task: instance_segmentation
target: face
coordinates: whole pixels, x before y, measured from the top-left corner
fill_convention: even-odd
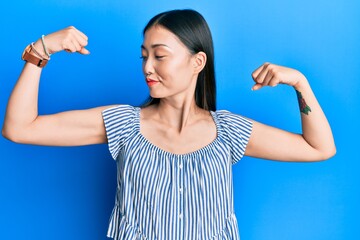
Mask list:
[[[184,95],[185,96],[194,95],[195,87],[197,78],[197,74],[194,67],[195,62],[194,57],[183,43],[171,32],[160,26],[152,26],[145,34],[143,44],[141,48],[143,61],[143,70],[150,93],[151,97],[156,98],[165,98]]]

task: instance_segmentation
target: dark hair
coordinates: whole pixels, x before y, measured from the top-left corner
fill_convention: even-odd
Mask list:
[[[189,49],[190,53],[195,54],[201,51],[207,55],[207,60],[204,69],[199,73],[195,91],[195,100],[198,107],[207,110],[216,111],[216,88],[214,64],[214,53],[213,42],[210,30],[205,20],[201,14],[193,10],[185,9],[187,10],[174,10],[161,13],[152,18],[145,27],[143,31],[143,36],[152,26],[159,26],[163,27],[176,35],[185,46]],[[159,99],[150,96],[148,100],[143,106],[147,106],[159,103]]]

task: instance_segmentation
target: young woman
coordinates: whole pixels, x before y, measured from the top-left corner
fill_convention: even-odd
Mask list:
[[[210,30],[203,17],[193,10],[175,10],[162,13],[151,19],[144,30],[144,40],[141,48],[145,81],[149,88],[150,99],[142,108],[125,105],[104,106],[86,110],[62,112],[57,114],[38,116],[37,105],[39,81],[42,69],[50,55],[63,50],[88,55],[86,35],[72,27],[50,34],[26,48],[23,58],[26,62],[23,70],[9,100],[2,133],[7,138],[15,142],[31,144],[61,146],[74,146],[103,143],[108,143],[111,154],[117,162],[118,174],[116,199],[109,226],[108,236],[117,239],[239,239],[238,228],[233,203],[232,166],[245,155],[271,160],[308,162],[328,159],[335,154],[335,145],[329,124],[304,75],[293,69],[266,62],[253,72],[254,91],[266,86],[285,84],[295,89],[300,106],[303,134],[295,134],[271,127],[223,110],[216,112],[213,46]]]

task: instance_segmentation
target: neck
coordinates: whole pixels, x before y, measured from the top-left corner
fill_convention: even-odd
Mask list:
[[[169,99],[161,99],[159,104],[157,108],[160,119],[168,124],[171,127],[177,129],[180,134],[184,128],[188,124],[190,124],[195,115],[200,113],[203,110],[197,106],[194,98],[192,98],[187,100],[179,102],[180,101],[173,101]]]

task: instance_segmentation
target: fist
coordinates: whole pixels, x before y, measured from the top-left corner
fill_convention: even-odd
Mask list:
[[[274,87],[280,84],[286,84],[294,87],[301,81],[305,79],[305,76],[300,72],[294,69],[273,64],[269,63],[265,63],[262,65],[252,73],[252,77],[255,83],[251,90],[257,90],[265,86],[270,86]]]
[[[77,52],[83,54],[89,54],[90,52],[85,48],[88,43],[88,37],[83,33],[72,26],[66,28],[56,32],[49,34],[44,37],[44,41],[48,52],[51,54],[64,50],[68,52]],[[43,52],[43,47],[40,38],[35,44],[36,50]]]

